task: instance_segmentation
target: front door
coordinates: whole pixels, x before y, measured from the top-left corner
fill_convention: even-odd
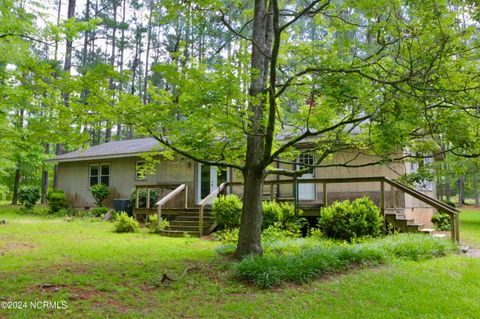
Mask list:
[[[207,196],[213,191],[221,184],[227,181],[227,170],[221,170],[215,166],[211,166],[198,163],[197,170],[196,196],[196,202],[198,203]]]
[[[298,183],[298,200],[315,200],[316,198],[315,183]],[[298,164],[298,168],[304,168],[303,164],[313,165],[315,161],[314,155],[311,153],[303,153],[299,155],[297,160]],[[311,179],[315,177],[314,168],[312,168],[311,171],[301,176],[300,179]]]

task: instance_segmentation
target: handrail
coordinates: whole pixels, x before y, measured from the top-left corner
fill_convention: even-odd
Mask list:
[[[385,182],[405,192],[418,199],[423,201],[428,204],[436,208],[440,211],[444,212],[448,214],[456,214],[460,211],[448,205],[437,199],[424,194],[408,186],[391,179],[385,177]]]
[[[383,199],[384,197],[384,190],[383,183],[386,183],[433,207],[440,211],[449,214],[451,221],[451,234],[452,240],[459,242],[459,215],[460,211],[450,206],[435,198],[429,196],[397,181],[383,176],[374,176],[372,177],[357,177],[335,178],[323,178],[301,179],[297,179],[297,183],[319,183],[324,185],[324,206],[326,203],[326,185],[336,183],[347,183],[370,182],[380,182],[382,186],[381,185],[382,210],[384,207]],[[264,185],[273,185],[290,184],[294,181],[290,179],[285,179],[281,180],[270,180],[264,181]],[[242,182],[229,182],[228,186],[235,186],[242,185]]]
[[[203,227],[204,211],[204,207],[212,200],[220,194],[220,193],[224,191],[224,190],[228,184],[229,183],[225,182],[221,184],[213,191],[203,199],[199,202],[199,231],[199,237],[203,236]]]
[[[181,192],[185,190],[185,208],[187,208],[187,193],[188,195],[187,188],[187,184],[181,184],[176,188],[161,199],[154,205],[158,205],[158,212],[157,225],[158,229],[160,229],[161,217],[162,206],[172,199]]]

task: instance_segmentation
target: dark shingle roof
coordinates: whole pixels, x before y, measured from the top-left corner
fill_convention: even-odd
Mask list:
[[[145,138],[141,139],[116,141],[94,146],[57,156],[51,159],[53,161],[63,162],[68,161],[79,161],[102,158],[113,158],[133,156],[148,152],[159,146],[159,144],[157,140],[153,138]]]

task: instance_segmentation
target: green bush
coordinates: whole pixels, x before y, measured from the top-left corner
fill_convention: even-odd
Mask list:
[[[352,202],[347,201],[337,202],[330,206],[322,209],[318,224],[319,228],[326,237],[337,239],[351,241],[357,238],[366,236],[377,237],[381,235],[383,230],[383,223],[380,211],[367,197],[357,199]]]
[[[68,207],[68,203],[67,198],[63,190],[51,189],[47,192],[46,198],[50,213],[56,213],[63,209],[65,209]]]
[[[262,288],[269,288],[285,282],[303,283],[328,273],[345,270],[352,266],[363,265],[375,265],[387,263],[398,259],[407,260],[421,260],[450,254],[458,250],[457,245],[448,240],[435,238],[419,234],[401,234],[368,241],[361,244],[341,244],[324,241],[300,239],[276,242],[264,248],[264,256],[251,256],[234,265],[233,271],[236,278],[256,285]],[[221,253],[225,251],[229,252],[232,247],[222,247],[216,250]]]
[[[273,225],[282,221],[282,210],[280,206],[277,202],[271,201],[266,201],[262,203],[262,229],[266,229]]]
[[[271,226],[264,230],[263,229],[262,235],[262,239],[266,242],[279,241],[277,240],[292,238],[296,238],[300,237],[301,234],[299,230],[290,228],[288,229],[283,229],[280,224],[276,224]]]
[[[108,212],[109,209],[105,207],[96,207],[91,210],[92,215],[96,217],[100,217]]]
[[[236,228],[240,226],[240,220],[242,209],[242,203],[240,199],[235,195],[231,194],[231,195],[217,197],[212,203],[212,216],[215,221],[218,225],[222,226],[226,229],[231,229]]]
[[[454,208],[456,207],[456,204],[454,202],[445,200],[446,201],[442,201],[449,206],[450,206]]]
[[[26,209],[31,210],[34,206],[36,202],[40,199],[40,191],[38,187],[36,186],[21,186],[19,189],[18,194],[18,198],[20,203],[23,204]]]
[[[432,216],[431,221],[435,226],[436,229],[442,231],[446,231],[450,230],[451,227],[450,222],[450,216],[445,213],[437,212]]]
[[[90,190],[94,198],[97,205],[101,207],[103,205],[103,201],[109,196],[110,192],[110,191],[109,187],[104,184],[96,184],[90,188]]]
[[[301,235],[301,230],[307,223],[306,219],[300,216],[303,213],[300,209],[298,213],[299,217],[295,213],[295,209],[293,204],[287,203],[281,203],[271,201],[267,202],[262,202],[262,211],[263,215],[262,224],[262,229],[266,230],[267,229],[273,226],[279,229],[279,231],[286,231],[285,234],[289,234],[288,237],[297,237]],[[273,230],[268,231],[273,233]]]
[[[218,231],[213,234],[213,236],[214,240],[218,240],[225,244],[235,244],[238,242],[239,228],[234,228],[232,229],[227,229]]]
[[[139,223],[132,217],[128,216],[129,215],[125,212],[119,212],[116,217],[115,222],[114,231],[118,233],[124,233],[133,232],[137,231],[139,227]]]
[[[158,216],[157,214],[153,214],[148,216],[147,226],[150,230],[150,232],[154,233],[165,230],[165,229],[170,227],[170,222],[167,220],[163,218],[161,218],[160,223],[160,228],[158,225]]]

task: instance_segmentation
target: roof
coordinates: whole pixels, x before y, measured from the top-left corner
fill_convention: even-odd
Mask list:
[[[154,151],[152,150],[160,145],[157,140],[153,138],[143,138],[139,139],[115,141],[93,146],[85,149],[81,149],[76,151],[56,156],[49,161],[65,162],[82,161],[96,159],[103,159],[127,157],[137,156],[147,152]]]

